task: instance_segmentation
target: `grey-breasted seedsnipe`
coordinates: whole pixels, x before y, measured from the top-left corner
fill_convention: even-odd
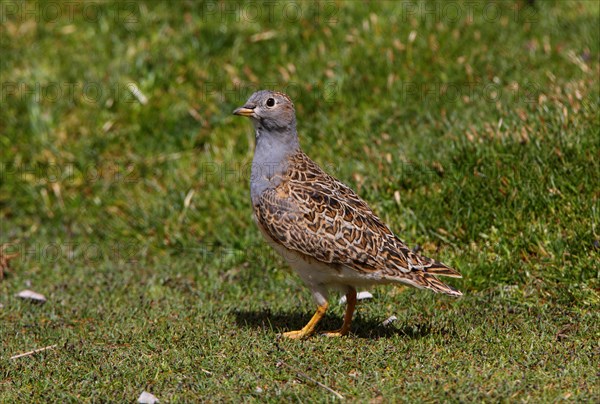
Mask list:
[[[414,253],[397,237],[353,190],[326,173],[301,150],[298,139],[294,106],[287,94],[264,90],[253,94],[243,106],[235,110],[233,114],[249,117],[254,125],[256,142],[251,174],[251,197],[255,219],[262,234],[269,244],[280,253],[310,288],[318,306],[315,314],[301,330],[283,333],[288,338],[304,338],[310,336],[328,308],[328,289],[336,289],[346,294],[347,305],[342,327],[338,330],[323,333],[328,336],[342,336],[348,334],[356,302],[356,287],[392,283],[400,283],[460,297],[461,292],[439,281],[436,276],[462,277],[459,272],[437,261]]]

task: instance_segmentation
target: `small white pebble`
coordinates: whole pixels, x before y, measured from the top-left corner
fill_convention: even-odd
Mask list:
[[[147,97],[145,96],[136,84],[132,82],[127,85],[127,86],[130,91],[135,97],[142,105],[146,105],[148,101]]]
[[[411,31],[409,34],[408,41],[411,43],[413,43],[415,40],[417,36],[417,32],[415,31]]]
[[[157,397],[156,397],[152,394],[145,391],[143,391],[140,395],[138,399],[138,403],[143,404],[152,404],[159,403],[159,401]]]
[[[30,290],[23,290],[17,294],[17,297],[24,299],[31,300],[35,302],[43,303],[47,300],[45,296],[43,295]]]
[[[392,323],[397,320],[397,317],[393,315],[391,316],[382,322],[382,324],[385,328],[386,327]]]
[[[362,292],[357,293],[357,301],[364,300],[372,299],[374,297],[373,296],[370,292],[366,291],[362,291]],[[339,301],[339,304],[345,304],[347,301],[346,296],[342,296]]]
[[[264,393],[263,392],[263,389],[259,386],[257,386],[255,390],[255,393],[260,394]]]

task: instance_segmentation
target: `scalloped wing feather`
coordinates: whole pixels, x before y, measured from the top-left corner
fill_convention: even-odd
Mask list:
[[[325,263],[340,264],[366,275],[377,273],[382,279],[406,283],[414,286],[452,295],[461,295],[459,291],[440,282],[434,275],[462,277],[457,271],[435,260],[413,253],[374,213],[354,191],[323,171],[301,151],[291,157],[288,167],[277,187],[264,192],[254,208],[256,218],[259,224],[275,242]]]

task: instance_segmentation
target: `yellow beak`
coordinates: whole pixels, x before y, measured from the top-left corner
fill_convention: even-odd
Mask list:
[[[249,117],[254,116],[254,109],[252,109],[244,107],[240,107],[233,111],[233,114],[236,115]]]

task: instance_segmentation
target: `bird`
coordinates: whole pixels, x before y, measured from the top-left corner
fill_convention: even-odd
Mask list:
[[[252,94],[243,106],[234,110],[232,114],[250,118],[255,132],[254,153],[250,173],[250,194],[254,219],[267,243],[277,251],[310,289],[317,306],[316,312],[303,328],[283,333],[284,338],[305,339],[314,334],[317,326],[329,307],[328,294],[331,289],[346,295],[346,308],[341,329],[319,333],[331,337],[345,336],[350,332],[352,319],[357,300],[357,288],[383,284],[404,284],[456,297],[463,295],[460,291],[439,281],[437,276],[462,277],[458,271],[440,262],[413,252],[373,211],[352,189],[324,171],[301,150],[297,131],[295,107],[289,96],[281,92],[262,89]]]

